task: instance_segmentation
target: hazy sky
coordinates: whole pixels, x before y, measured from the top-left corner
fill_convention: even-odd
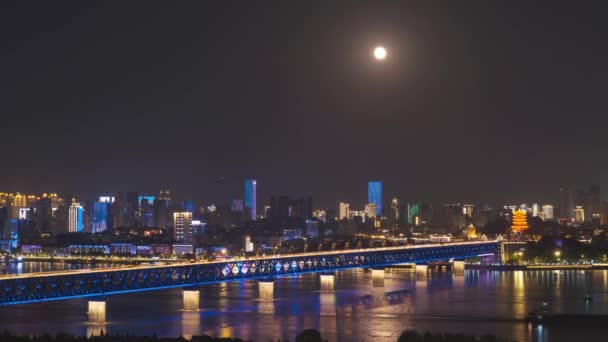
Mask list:
[[[606,184],[608,167],[607,118],[608,25],[601,1],[560,7],[555,1],[515,2],[418,1],[272,2],[119,2],[3,1],[0,5],[2,48],[0,55],[0,127],[2,131],[0,191],[75,191],[85,195],[114,191],[156,192],[161,188],[173,188],[178,195],[204,201],[226,200],[242,196],[242,180],[250,176],[258,179],[259,204],[271,194],[312,195],[316,206],[329,206],[342,199],[361,206],[366,200],[366,182],[370,179],[383,179],[386,200],[394,195],[406,200],[500,202],[550,199],[561,184]],[[390,55],[380,64],[371,57],[375,45],[384,45]]]

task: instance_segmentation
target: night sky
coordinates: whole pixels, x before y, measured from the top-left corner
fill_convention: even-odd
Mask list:
[[[404,200],[494,202],[553,200],[561,184],[608,186],[607,100],[608,24],[602,2],[584,2],[584,6],[560,6],[555,2],[369,1],[235,2],[101,2],[3,1],[0,5],[0,123],[2,142],[0,161],[0,191],[67,191],[89,196],[105,192],[128,191],[155,193],[162,188],[172,188],[179,197],[212,202],[242,197],[242,181],[249,177],[257,178],[260,205],[272,194],[313,195],[315,207],[332,206],[344,199],[359,207],[366,201],[367,180],[383,179],[386,200],[394,195]],[[385,62],[376,62],[371,56],[375,45],[384,45],[390,54]]]

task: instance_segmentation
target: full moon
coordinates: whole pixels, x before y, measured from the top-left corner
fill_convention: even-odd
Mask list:
[[[387,52],[385,48],[381,46],[379,46],[375,48],[373,54],[374,52],[374,57],[378,60],[383,60],[386,58],[387,54]]]

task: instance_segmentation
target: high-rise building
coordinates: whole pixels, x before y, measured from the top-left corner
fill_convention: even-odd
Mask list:
[[[192,212],[182,211],[184,212],[174,212],[173,217],[173,224],[174,240],[178,242],[192,242],[193,238],[192,217]]]
[[[349,217],[349,212],[350,210],[349,203],[344,202],[340,202],[339,205],[339,219],[341,220],[350,218]]]
[[[573,217],[574,213],[574,196],[572,190],[567,187],[562,187],[559,192],[560,196],[559,201],[559,219],[568,222],[572,222]]]
[[[602,201],[601,204],[600,224],[603,225],[604,225],[608,224],[608,201]]]
[[[383,212],[382,201],[382,181],[369,181],[368,184],[368,203],[372,203],[375,204],[377,216],[382,216]]]
[[[408,203],[407,206],[407,220],[408,224],[415,224],[416,222],[416,217],[420,217],[420,208],[418,203]]]
[[[42,197],[37,200],[35,209],[35,213],[34,217],[37,224],[39,228],[40,232],[46,233],[50,233],[50,228],[52,217],[52,202],[51,198],[47,197]]]
[[[254,250],[254,243],[253,243],[250,235],[245,235],[244,240],[244,248],[245,252],[253,252]]]
[[[100,233],[108,230],[109,226],[109,208],[110,204],[108,203],[96,201],[93,205],[92,229],[92,233]]]
[[[164,200],[168,202],[170,205],[171,199],[171,194],[170,190],[160,190],[158,198],[160,200]]]
[[[315,220],[307,220],[306,223],[306,235],[313,238],[319,236],[319,221]]]
[[[244,209],[243,200],[239,199],[233,199],[232,202],[231,207],[231,211],[236,212],[243,212]]]
[[[193,201],[189,200],[185,200],[184,202],[183,200],[183,204],[182,206],[184,211],[190,212],[194,212],[194,205]]]
[[[473,216],[473,213],[475,206],[474,204],[463,204],[462,208],[463,212],[463,214],[469,217],[469,218]]]
[[[542,215],[544,216],[544,220],[553,220],[554,218],[554,209],[553,205],[547,204],[543,205],[542,204],[541,210],[542,208]]]
[[[257,202],[256,197],[257,181],[252,179],[247,179],[249,180],[245,180],[244,199],[245,210],[247,211],[248,217],[252,220],[256,220],[257,216]]]
[[[537,217],[539,214],[539,205],[537,203],[533,203],[532,206],[532,217]]]
[[[291,200],[289,205],[290,209],[289,216],[301,218],[308,219],[312,218],[313,211],[312,206],[312,196],[307,196],[302,198]]]
[[[369,218],[373,218],[377,216],[377,211],[376,204],[374,203],[367,203],[364,208],[365,216]]]
[[[585,220],[585,209],[581,206],[576,206],[574,209],[574,222],[577,223],[583,223]]]
[[[272,196],[270,200],[271,212],[270,216],[274,218],[278,218],[282,219],[286,218],[290,216],[290,201],[288,196],[277,196],[279,197]]]
[[[161,229],[167,229],[170,224],[170,219],[169,204],[168,200],[164,199],[159,199],[154,202],[153,207],[153,226],[157,227]]]
[[[400,217],[400,210],[399,201],[397,198],[393,198],[391,201],[390,214],[390,219],[394,222],[392,223],[396,223],[399,221]]]
[[[424,203],[420,205],[420,211],[421,223],[424,224],[431,225],[432,223],[433,212],[433,208],[431,204]]]
[[[77,201],[73,200],[68,213],[69,217],[68,226],[68,232],[83,232],[83,208]]]
[[[587,220],[592,222],[598,224],[600,223],[601,211],[601,193],[599,185],[591,185],[589,192],[586,197],[585,210],[586,211],[585,216]]]

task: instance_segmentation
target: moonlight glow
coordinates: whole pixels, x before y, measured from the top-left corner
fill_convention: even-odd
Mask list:
[[[385,48],[381,46],[374,48],[374,57],[378,60],[383,60],[386,58],[387,54],[387,52]]]

